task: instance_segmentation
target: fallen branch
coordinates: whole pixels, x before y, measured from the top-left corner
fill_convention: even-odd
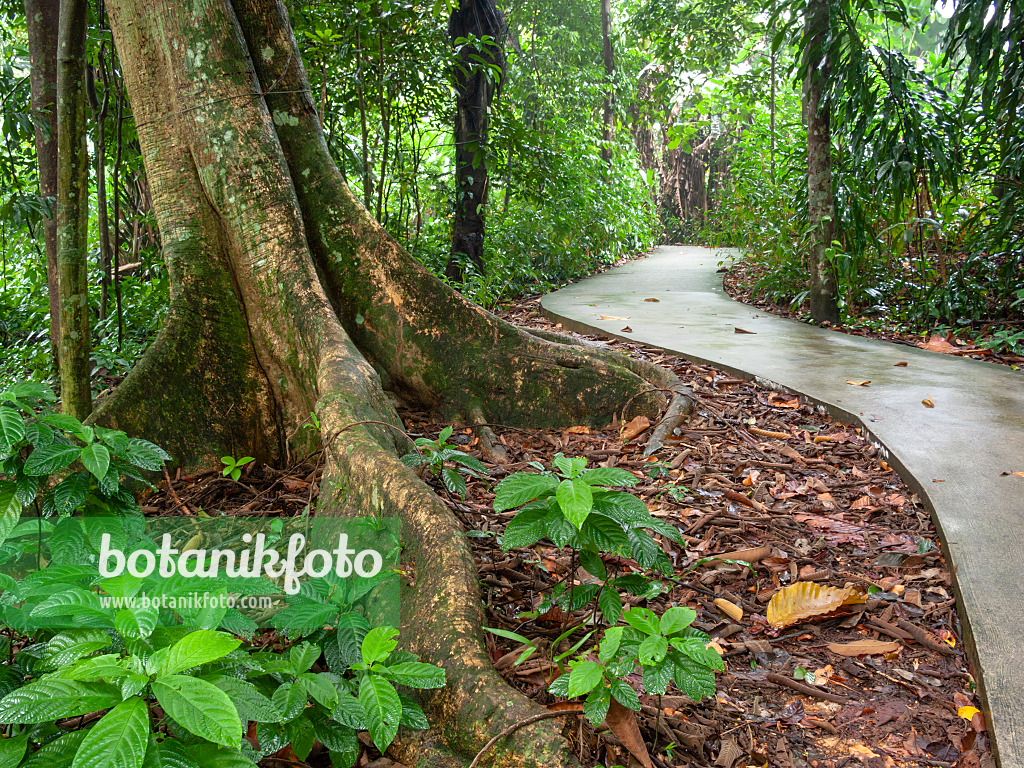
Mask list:
[[[799,693],[832,702],[836,703],[845,704],[849,702],[848,698],[827,692],[774,673],[770,673],[765,677],[768,681],[780,686],[789,688]]]
[[[897,626],[913,636],[914,640],[923,646],[940,654],[949,656],[956,655],[954,650],[940,641],[931,637],[927,631],[907,620],[902,618],[897,618]]]

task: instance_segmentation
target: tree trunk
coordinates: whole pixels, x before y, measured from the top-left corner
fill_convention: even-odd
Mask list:
[[[54,205],[57,193],[57,149],[58,139],[56,102],[57,94],[57,55],[60,0],[24,0],[31,65],[30,79],[32,112],[36,121],[35,140],[39,171],[40,195]],[[58,290],[56,216],[52,215],[42,220],[50,316],[50,332],[52,353],[55,367],[59,360],[60,320],[60,304]]]
[[[611,0],[601,0],[601,13],[603,48],[603,58],[607,82],[603,119],[604,129],[601,153],[604,161],[611,167],[614,151],[614,55],[611,38]]]
[[[488,173],[486,161],[490,107],[499,92],[505,69],[504,40],[508,30],[504,18],[492,0],[461,0],[459,6],[453,10],[449,20],[449,37],[458,51],[453,72],[457,96],[454,132],[455,153],[455,188],[456,192],[451,255],[446,268],[446,276],[456,282],[463,282],[466,264],[472,263],[480,273],[484,272],[483,248],[485,232],[485,207],[488,188]],[[480,46],[457,43],[461,38],[491,38],[490,44]]]
[[[839,323],[835,270],[826,253],[835,238],[834,207],[830,123],[830,107],[826,95],[826,86],[829,70],[823,49],[830,25],[828,0],[810,0],[807,6],[805,24],[805,61],[807,70],[805,91],[808,132],[807,147],[808,181],[808,215],[811,232],[808,258],[810,279],[809,303],[811,318],[817,322]]]
[[[58,292],[60,303],[60,326],[59,359],[62,406],[65,413],[84,419],[91,411],[89,311],[87,256],[88,198],[88,155],[85,130],[85,50],[88,0],[61,0],[57,71],[58,161],[57,184],[57,240]]]
[[[403,641],[411,651],[446,668],[448,683],[427,705],[434,728],[415,737],[405,733],[391,751],[409,766],[460,766],[493,736],[540,709],[504,683],[491,667],[481,636],[482,613],[474,563],[457,520],[423,482],[396,457],[408,447],[398,429],[394,398],[460,423],[555,425],[606,423],[628,405],[626,416],[655,413],[665,400],[658,390],[681,386],[667,371],[614,354],[546,340],[509,325],[460,297],[426,271],[355,200],[330,157],[285,8],[278,0],[107,0],[107,8],[134,113],[172,288],[167,324],[139,364],[98,410],[94,420],[160,441],[180,462],[195,465],[227,452],[271,460],[311,447],[300,426],[315,411],[327,448],[318,515],[395,515],[403,521],[403,567],[413,575],[402,596]],[[487,765],[547,768],[576,764],[556,725],[545,722],[515,731],[491,754]]]
[[[111,277],[111,246],[107,210],[106,177],[106,120],[109,104],[109,77],[106,70],[105,51],[102,44],[99,53],[100,74],[104,86],[102,100],[97,96],[95,85],[95,69],[91,66],[87,66],[87,95],[93,118],[96,122],[95,159],[98,234],[100,250],[100,305],[99,318],[103,321],[107,316],[107,309]]]

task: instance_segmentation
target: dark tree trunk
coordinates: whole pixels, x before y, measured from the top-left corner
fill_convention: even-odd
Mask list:
[[[504,45],[507,29],[504,18],[492,0],[461,0],[460,5],[452,11],[449,21],[449,37],[458,51],[454,71],[454,78],[457,95],[454,132],[455,154],[455,204],[451,256],[446,268],[446,275],[455,282],[463,282],[466,264],[471,262],[482,275],[484,270],[483,249],[485,233],[485,208],[488,189],[488,175],[486,159],[489,128],[489,108],[500,91],[506,63]],[[459,39],[490,38],[490,45],[459,44]],[[478,57],[487,64],[480,64]]]
[[[805,84],[806,111],[808,131],[807,148],[808,178],[808,214],[811,233],[808,260],[810,279],[809,305],[811,317],[817,322],[839,323],[839,315],[835,270],[826,252],[835,238],[835,215],[832,176],[832,154],[830,124],[830,106],[826,97],[826,87],[829,75],[828,63],[822,65],[825,55],[823,49],[830,25],[829,0],[810,0],[807,6],[805,24],[805,61],[807,72]]]
[[[57,190],[57,148],[58,140],[56,98],[57,92],[57,55],[60,0],[24,0],[31,64],[30,84],[31,88],[32,112],[36,120],[35,139],[39,171],[40,195],[55,205]],[[57,274],[57,253],[56,216],[52,215],[42,221],[49,302],[51,346],[54,364],[59,365],[60,307]]]
[[[86,83],[85,78],[85,55],[88,0],[61,0],[57,70],[58,168],[57,177],[57,239],[58,293],[60,301],[60,331],[59,355],[62,407],[65,413],[84,419],[91,411],[89,305],[87,259],[88,196],[88,157],[85,126]]]
[[[133,110],[172,287],[167,324],[140,362],[97,412],[93,419],[159,441],[183,464],[213,462],[228,449],[272,461],[324,439],[325,471],[317,508],[320,515],[388,515],[403,521],[403,567],[411,575],[401,597],[403,641],[408,649],[445,668],[448,682],[427,704],[433,729],[416,737],[404,732],[391,751],[407,766],[462,767],[489,739],[543,709],[506,686],[491,666],[482,638],[482,612],[475,567],[458,520],[397,455],[407,449],[394,399],[476,428],[482,443],[501,453],[485,423],[556,425],[607,423],[618,412],[656,414],[666,389],[680,385],[665,369],[520,330],[468,302],[430,274],[391,238],[352,195],[331,158],[284,5],[276,0],[106,0]],[[543,722],[515,731],[490,752],[487,765],[508,768],[558,768],[577,764],[555,725]],[[297,429],[315,411],[322,434]]]
[[[97,95],[95,84],[96,71],[91,65],[87,69],[87,95],[91,111],[96,124],[95,145],[95,166],[97,197],[97,212],[100,253],[100,309],[99,316],[101,320],[107,318],[107,309],[111,279],[112,257],[107,205],[106,176],[106,141],[105,126],[109,103],[109,76],[106,69],[105,48],[101,45],[99,53],[100,76],[103,83],[103,95],[101,100]]]

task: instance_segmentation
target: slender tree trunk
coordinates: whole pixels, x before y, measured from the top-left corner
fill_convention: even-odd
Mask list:
[[[88,195],[88,156],[85,127],[85,59],[87,0],[61,0],[58,51],[57,82],[58,152],[57,196],[58,284],[61,332],[59,350],[62,406],[65,413],[84,419],[91,411],[89,309],[87,258]]]
[[[483,443],[491,440],[485,422],[550,425],[606,423],[616,413],[654,415],[665,403],[660,391],[680,385],[667,371],[608,352],[588,350],[561,337],[543,338],[507,324],[467,301],[432,276],[375,222],[348,189],[330,156],[284,5],[276,0],[106,0],[133,111],[172,287],[167,324],[137,366],[94,415],[94,420],[160,441],[182,463],[213,461],[228,447],[270,461],[311,447],[309,431],[296,428],[317,413],[326,463],[318,515],[396,515],[403,523],[403,568],[411,575],[401,597],[403,640],[408,649],[445,668],[448,683],[427,702],[433,729],[415,736],[404,734],[391,751],[407,766],[461,767],[491,738],[542,710],[501,681],[486,655],[475,566],[457,519],[397,456],[408,448],[392,400],[435,411],[442,419],[475,425]],[[490,753],[490,765],[506,768],[558,768],[577,765],[556,726],[545,722],[517,730]]]
[[[810,315],[817,322],[839,323],[835,270],[826,252],[835,238],[834,203],[832,179],[832,154],[830,124],[830,107],[826,95],[826,86],[829,75],[829,66],[822,63],[824,56],[823,46],[830,26],[828,0],[810,0],[807,7],[805,25],[807,74],[805,91],[808,130],[807,149],[808,173],[808,214],[811,234],[808,258],[810,278]]]
[[[51,206],[55,206],[57,191],[57,151],[58,139],[56,102],[57,94],[57,55],[60,0],[24,0],[31,64],[30,84],[31,88],[32,112],[36,122],[35,137],[41,196],[48,199]],[[42,221],[50,315],[50,336],[54,366],[59,368],[60,318],[60,305],[57,274],[57,219],[52,213]]]
[[[106,160],[106,143],[105,126],[109,103],[109,77],[107,73],[104,47],[101,46],[99,54],[100,74],[104,85],[102,100],[97,96],[95,84],[95,70],[92,66],[87,67],[87,95],[91,111],[96,124],[95,157],[98,232],[100,249],[100,306],[99,319],[107,318],[109,293],[111,281],[111,245],[107,209]]]
[[[601,154],[604,161],[611,167],[614,151],[614,55],[611,37],[611,0],[601,0],[601,13],[603,48],[603,56],[605,75],[607,80],[603,119],[604,128]]]
[[[480,273],[484,272],[483,248],[485,233],[485,208],[488,189],[487,148],[490,106],[498,94],[505,70],[504,42],[507,30],[504,18],[492,0],[461,0],[460,5],[453,10],[449,22],[449,34],[452,44],[459,47],[458,39],[491,37],[491,44],[481,46],[461,45],[456,59],[454,77],[457,95],[454,132],[455,154],[455,186],[456,194],[451,254],[445,276],[456,282],[463,282],[466,262],[473,264]],[[482,58],[487,64],[482,66],[476,58]]]

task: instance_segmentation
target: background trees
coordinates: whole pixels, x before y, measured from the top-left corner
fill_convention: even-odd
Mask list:
[[[461,161],[455,149],[461,71],[497,93],[496,46],[451,45],[452,4],[366,0],[349,4],[291,2],[289,7],[332,156],[365,207],[433,272],[463,278],[461,291],[486,306],[523,291],[536,291],[663,240],[743,246],[755,260],[756,289],[763,298],[806,310],[824,285],[831,309],[817,319],[976,334],[1001,350],[1019,349],[1020,233],[1020,12],[1016,4],[958,3],[945,12],[930,5],[837,0],[814,6],[829,12],[819,51],[830,72],[811,116],[802,105],[808,55],[805,0],[779,0],[775,3],[662,0],[626,0],[605,4],[572,0],[511,0],[498,5],[506,33],[501,96],[486,109],[487,141],[461,141]],[[168,286],[132,116],[101,5],[91,2],[86,55],[97,111],[88,110],[90,373],[95,393],[124,373],[159,328],[166,310]],[[7,2],[0,32],[9,60],[3,87],[4,197],[0,211],[5,283],[0,328],[5,376],[48,375],[58,336],[57,291],[43,288],[42,276],[56,277],[54,224],[56,107],[46,109],[45,84],[55,89],[55,52],[28,67],[28,42],[45,51],[48,24],[32,25],[21,3]],[[452,239],[470,218],[477,235],[486,219],[486,236],[463,276],[454,268]],[[808,203],[808,172],[831,162],[832,218]],[[32,1],[32,19],[55,17],[57,4]],[[831,140],[812,142],[822,117],[830,118]],[[31,106],[29,75],[36,77],[36,104]],[[816,146],[818,163],[808,167],[807,151]]]

